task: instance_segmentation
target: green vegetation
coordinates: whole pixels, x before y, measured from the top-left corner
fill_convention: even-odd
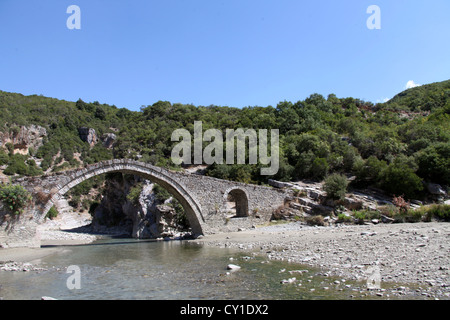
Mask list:
[[[9,185],[0,185],[0,200],[6,207],[8,209],[15,215],[20,215],[23,210],[27,204],[31,200],[31,196],[26,189],[19,185],[13,185],[7,184]]]
[[[428,206],[424,206],[419,209],[416,210],[416,215],[420,215],[421,218],[425,221],[431,221],[432,217],[433,218],[441,221],[450,222],[450,205],[440,204],[435,204]]]
[[[53,205],[48,212],[45,218],[47,218],[51,220],[52,220],[57,217],[59,213],[58,212],[57,210]]]
[[[113,158],[129,158],[168,168],[180,169],[170,161],[172,148],[176,144],[170,140],[174,129],[185,128],[193,134],[194,121],[202,121],[204,130],[215,128],[221,130],[243,128],[280,130],[280,171],[274,176],[260,176],[261,164],[249,165],[210,165],[205,174],[215,177],[250,183],[266,184],[268,179],[287,181],[298,179],[309,179],[319,181],[335,174],[356,176],[350,187],[377,187],[392,195],[403,195],[408,199],[427,197],[423,182],[440,183],[444,188],[450,186],[450,80],[410,89],[400,93],[388,102],[376,104],[351,97],[339,98],[332,94],[325,97],[319,94],[313,94],[304,100],[296,102],[283,101],[276,106],[251,106],[241,109],[224,106],[199,106],[161,101],[145,106],[136,112],[97,102],[88,103],[81,100],[70,102],[36,95],[28,96],[0,91],[0,132],[16,132],[21,125],[35,124],[46,128],[48,135],[44,140],[44,145],[37,150],[31,150],[29,155],[14,154],[14,145],[7,144],[0,148],[0,165],[4,165],[4,173],[10,175],[38,175],[47,170],[59,171]],[[80,127],[94,128],[99,137],[105,134],[115,132],[117,139],[112,149],[106,149],[100,141],[93,147],[81,140],[78,131]],[[42,163],[37,167],[35,159],[39,159]]]
[[[405,209],[393,207],[389,208],[380,208],[382,212],[366,210],[354,211],[350,216],[343,213],[338,215],[337,223],[349,223],[362,224],[368,221],[375,219],[379,220],[382,215],[392,218],[394,223],[404,223],[429,222],[433,219],[440,221],[450,222],[450,205],[440,204],[432,204],[434,205],[423,206],[418,209],[412,209],[408,207]]]
[[[346,177],[340,174],[332,174],[325,179],[324,184],[324,189],[327,193],[327,197],[337,200],[341,200],[345,198],[345,195],[347,190],[348,182]]]
[[[142,183],[138,183],[129,190],[129,192],[126,197],[127,199],[128,200],[135,205],[137,205],[139,202],[139,197],[143,189],[143,185]]]

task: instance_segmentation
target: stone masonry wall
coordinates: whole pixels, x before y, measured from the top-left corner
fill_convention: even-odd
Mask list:
[[[35,224],[39,224],[45,214],[58,199],[72,187],[94,176],[109,172],[125,172],[138,175],[160,184],[177,197],[185,207],[191,224],[199,230],[201,226],[202,234],[209,234],[221,232],[236,231],[240,228],[246,228],[269,221],[273,210],[284,203],[284,199],[287,195],[286,191],[274,188],[234,182],[193,174],[170,171],[144,163],[124,159],[106,161],[76,170],[61,172],[47,176],[18,179],[15,183],[21,184],[33,194],[33,204],[24,212],[23,217],[24,224],[19,227],[18,235],[25,230],[31,230]],[[240,189],[248,201],[248,217],[230,217],[227,211],[227,196],[233,189]],[[33,234],[27,234],[28,238],[36,239],[39,235]]]

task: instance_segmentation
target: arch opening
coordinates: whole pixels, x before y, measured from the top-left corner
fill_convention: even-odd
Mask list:
[[[227,211],[233,214],[235,218],[241,218],[249,216],[248,201],[248,197],[247,193],[243,190],[238,188],[236,188],[229,191],[225,194],[226,205]]]

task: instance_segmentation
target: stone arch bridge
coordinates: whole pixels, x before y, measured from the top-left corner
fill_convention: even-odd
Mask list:
[[[54,204],[63,197],[65,193],[83,181],[98,175],[111,172],[127,173],[139,176],[157,183],[168,191],[182,204],[194,234],[201,235],[223,232],[236,231],[240,228],[247,228],[255,224],[259,224],[269,220],[273,209],[283,204],[288,191],[270,187],[260,186],[228,181],[190,173],[172,171],[140,162],[124,159],[120,160],[110,160],[87,166],[85,168],[61,172],[45,176],[21,178],[13,182],[24,186],[32,195],[31,203],[14,223],[10,224],[5,231],[5,226],[0,227],[0,246],[40,246],[38,227],[44,220],[46,214]],[[232,196],[236,205],[236,211],[234,216],[230,216],[227,206],[228,196]]]

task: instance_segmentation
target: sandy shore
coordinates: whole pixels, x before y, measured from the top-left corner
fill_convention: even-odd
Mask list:
[[[12,261],[22,263],[33,263],[38,260],[50,255],[60,252],[61,248],[8,248],[6,249],[0,249],[0,264],[3,262],[7,262]]]
[[[430,223],[404,224],[353,225],[349,226],[317,227],[306,226],[300,223],[294,223],[262,227],[235,233],[210,235],[195,241],[212,246],[238,248],[265,256],[269,259],[282,260],[322,268],[326,274],[352,280],[365,281],[368,277],[367,271],[371,267],[376,267],[381,275],[381,282],[415,284],[415,291],[424,296],[445,299],[450,299],[450,283],[449,279],[450,271],[450,224],[434,222]]]
[[[76,233],[64,231],[45,231],[41,240],[41,248],[0,248],[0,263],[5,262],[12,261],[20,263],[32,263],[47,256],[60,252],[65,249],[61,246],[79,245],[88,244],[100,238],[96,235],[84,233]]]

